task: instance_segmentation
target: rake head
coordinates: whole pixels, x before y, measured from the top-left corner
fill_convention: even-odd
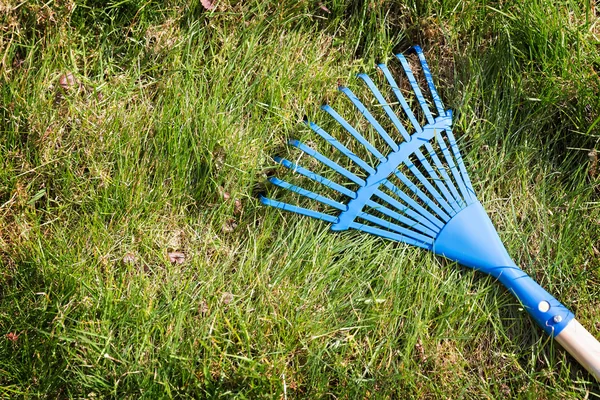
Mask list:
[[[314,122],[305,121],[313,131],[337,150],[348,162],[342,166],[298,140],[291,140],[289,144],[333,170],[343,182],[338,183],[288,160],[276,156],[275,160],[285,167],[336,192],[341,201],[308,190],[274,177],[270,178],[270,183],[311,199],[331,209],[334,213],[325,213],[263,197],[262,202],[267,205],[330,222],[334,231],[354,229],[439,252],[438,240],[447,224],[456,216],[470,206],[478,207],[478,202],[451,129],[453,112],[444,108],[434,85],[428,65],[420,47],[416,46],[412,48],[418,57],[421,71],[429,93],[429,99],[436,109],[433,113],[406,57],[401,54],[397,55],[413,95],[407,99],[387,66],[382,64],[378,65],[388,84],[394,98],[389,103],[372,80],[364,72],[358,75],[372,93],[394,131],[389,133],[348,87],[339,87],[379,136],[380,148],[376,146],[328,105],[320,107],[343,127],[376,165],[360,157]],[[426,124],[421,124],[409,104],[409,100],[418,105]],[[401,108],[397,114],[392,107]]]
[[[386,93],[393,98],[394,103],[388,101],[366,74],[358,75],[374,96],[380,111],[378,120],[347,87],[339,87],[372,128],[360,132],[328,105],[321,107],[351,135],[345,145],[313,122],[306,121],[309,127],[334,148],[345,162],[343,166],[296,139],[289,144],[318,162],[327,167],[326,177],[285,159],[275,158],[284,167],[315,182],[326,191],[335,192],[332,197],[305,189],[277,178],[269,179],[273,184],[314,201],[318,209],[306,208],[263,197],[262,202],[267,205],[329,222],[332,230],[354,229],[427,249],[464,265],[494,276],[515,295],[525,309],[545,332],[553,337],[600,382],[600,343],[577,321],[569,310],[517,266],[508,254],[484,209],[477,199],[451,129],[452,113],[444,108],[435,88],[428,65],[420,48],[412,48],[418,57],[429,100],[425,98],[407,59],[401,54],[397,55],[412,93],[412,102],[408,102],[386,65],[378,65],[388,84]],[[408,104],[419,104],[414,112]],[[420,124],[416,112],[425,123]],[[428,104],[435,106],[433,113]]]
[[[339,88],[362,115],[370,127],[359,132],[329,105],[320,107],[350,134],[344,144],[314,122],[304,121],[312,130],[334,148],[345,162],[340,164],[298,140],[291,140],[289,144],[320,163],[330,170],[326,177],[287,159],[276,157],[277,162],[296,173],[315,182],[326,191],[335,194],[331,196],[309,190],[275,177],[270,178],[270,183],[314,201],[315,207],[307,208],[264,197],[260,200],[266,205],[329,222],[333,231],[353,229],[427,249],[452,260],[496,277],[515,294],[538,323],[548,334],[557,335],[573,317],[572,313],[551,296],[517,266],[508,254],[488,216],[476,196],[452,131],[452,112],[444,108],[437,92],[426,60],[420,47],[411,48],[418,57],[422,78],[418,81],[406,57],[401,54],[396,55],[404,73],[407,90],[403,91],[386,65],[378,65],[388,84],[385,92],[392,99],[388,100],[365,73],[358,74],[374,97],[379,116],[378,120],[348,87]]]

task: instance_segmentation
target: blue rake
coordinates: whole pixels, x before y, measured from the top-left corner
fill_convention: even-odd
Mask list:
[[[334,171],[330,179],[285,159],[276,157],[276,161],[290,170],[320,184],[326,191],[334,192],[341,202],[274,177],[270,178],[270,183],[318,202],[320,208],[329,208],[330,213],[313,210],[264,197],[260,200],[266,205],[329,222],[333,231],[353,229],[427,249],[439,255],[495,277],[514,294],[537,323],[546,333],[553,337],[600,381],[600,343],[578,323],[571,312],[518,267],[508,254],[484,209],[476,196],[452,131],[452,110],[445,110],[434,85],[428,64],[420,47],[416,46],[411,49],[416,53],[429,94],[427,101],[405,55],[396,54],[420,110],[422,125],[386,64],[377,65],[386,80],[395,103],[388,102],[372,80],[364,72],[358,75],[373,94],[392,133],[388,133],[368,109],[348,87],[339,87],[378,135],[369,140],[328,105],[320,107],[350,134],[356,153],[328,133],[314,122],[305,121],[313,131],[349,160],[345,167],[295,139],[288,143]],[[377,165],[367,162],[357,154],[360,150],[369,159],[375,159]],[[397,115],[391,107],[400,104],[402,115]],[[404,125],[412,126],[412,135]],[[434,105],[435,111],[431,110],[428,103]]]

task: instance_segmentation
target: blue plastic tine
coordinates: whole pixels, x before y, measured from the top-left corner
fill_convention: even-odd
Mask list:
[[[356,193],[326,178],[307,169],[280,157],[274,157],[274,160],[279,163],[285,167],[306,177],[314,181],[322,184],[347,196],[351,198],[356,198]]]
[[[448,150],[445,141],[441,135],[437,131],[435,137],[440,147],[448,165],[456,182],[459,186],[462,184],[462,180],[459,174],[455,164],[452,156]],[[450,186],[453,194],[461,201],[461,210],[466,203],[464,202],[454,185]],[[443,173],[447,174],[444,168]]]
[[[337,222],[338,218],[333,216],[318,212],[308,209],[283,202],[275,200],[265,197],[261,196],[260,200],[264,204],[268,206],[275,207],[287,211],[292,212],[314,218],[319,219],[331,223]]]
[[[404,163],[417,179],[427,190],[440,205],[445,209],[448,214],[452,216],[457,212],[446,200],[429,182],[423,175],[417,167],[408,159],[403,162]]]
[[[389,189],[388,185],[394,187],[394,189],[390,189],[399,196],[405,202],[410,205],[408,207],[380,190],[375,190],[374,195],[391,205],[399,211],[400,211],[411,217],[430,229],[437,232],[443,227],[444,223],[422,207],[420,205],[400,191],[388,181],[382,183]]]
[[[387,115],[403,137],[406,141],[410,140],[410,135],[393,111],[390,106],[381,93],[370,78],[370,77],[363,73],[356,75],[363,80],[375,96],[378,101],[383,108]]]
[[[451,205],[456,212],[460,211],[459,203],[460,197],[458,199],[454,197],[448,190],[447,186],[451,188],[453,187],[453,184],[443,167],[439,161],[436,156],[433,163],[436,163],[437,169],[441,173],[444,180],[438,176],[436,169],[433,168],[429,162],[424,156],[422,152],[419,150],[414,153],[424,167],[429,175],[436,185],[436,186],[442,193],[447,202]],[[429,150],[430,147],[428,141],[426,145]],[[440,170],[440,166],[442,167]]]
[[[410,227],[415,230],[433,238],[437,235],[437,231],[434,231],[411,219],[396,212],[390,209],[385,206],[371,200],[367,202],[367,206],[368,206],[376,211],[381,213],[398,221]]]
[[[364,161],[342,144],[314,122],[307,122],[307,123],[311,129],[329,143],[343,154],[349,158],[360,167],[370,174],[374,173],[376,171]]]
[[[414,128],[417,132],[421,132],[422,129],[413,112],[411,108],[408,104],[399,87],[391,73],[385,64],[378,64],[378,66],[383,73],[392,89],[402,108],[406,114]]]
[[[468,175],[464,166],[464,163],[456,142],[455,138],[450,129],[446,129],[446,134],[448,137],[449,143],[458,166],[459,172],[460,177],[455,175],[455,178],[458,184],[464,199],[467,204],[471,204],[473,202],[477,200]]]
[[[358,217],[366,220],[374,224],[380,225],[382,227],[388,229],[409,237],[419,240],[425,243],[432,244],[433,240],[432,238],[415,232],[411,230],[404,228],[398,225],[380,218],[372,215],[365,212],[363,212],[358,215]]]
[[[403,174],[399,171],[397,169],[394,173],[405,186],[409,189],[415,194],[431,209],[437,213],[444,221],[448,221],[450,218],[450,216],[436,205],[434,201],[433,201],[420,189],[410,180]],[[400,192],[396,192],[397,195]]]
[[[364,186],[365,181],[339,165],[328,158],[324,156],[315,150],[296,140],[290,140],[289,144],[301,150],[307,154],[313,157],[324,164],[360,186]]]
[[[375,129],[384,140],[392,149],[394,151],[398,151],[398,146],[396,142],[392,139],[364,105],[349,88],[345,87],[339,87],[339,90],[343,92],[350,100],[355,106],[358,110],[369,122]]]
[[[438,113],[438,115],[446,115],[441,101],[434,84],[429,67],[422,50],[417,44],[413,48],[418,56],[422,67],[423,72],[433,99]]]
[[[321,195],[294,185],[275,177],[268,178],[272,184],[288,190],[299,194],[303,196],[330,206],[342,211],[346,211],[347,206]]]
[[[385,161],[385,156],[374,147],[351,125],[332,108],[328,105],[324,105],[320,108],[325,111],[329,114],[347,131],[358,141],[372,154],[376,157],[381,161]]]
[[[423,95],[412,71],[405,57],[401,54],[397,54],[396,56],[400,61],[410,84],[421,107],[427,119],[428,123],[433,124],[434,120],[425,99]]]
[[[415,246],[431,250],[432,245],[424,243],[420,241],[398,234],[388,231],[363,224],[357,222],[353,222],[350,226],[350,228],[366,232],[375,235],[397,241],[406,243]]]

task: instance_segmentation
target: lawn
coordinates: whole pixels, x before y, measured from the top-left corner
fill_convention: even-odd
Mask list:
[[[491,278],[412,247],[354,231],[330,232],[328,224],[263,206],[258,197],[271,191],[266,177],[282,173],[270,157],[290,153],[285,142],[296,137],[325,148],[302,122],[305,115],[329,128],[332,134],[343,134],[318,107],[327,102],[350,114],[353,107],[337,89],[339,83],[366,94],[357,72],[377,76],[376,62],[394,63],[393,55],[419,43],[423,47],[444,104],[454,111],[454,129],[476,192],[516,262],[569,308],[594,336],[600,338],[600,13],[593,1],[503,0],[371,1],[331,0],[281,1],[80,0],[32,1],[4,0],[0,5],[0,398],[336,398],[465,398],[600,399],[600,385],[538,327],[509,292]]]

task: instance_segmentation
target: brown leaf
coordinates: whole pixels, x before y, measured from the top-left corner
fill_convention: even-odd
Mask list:
[[[234,297],[233,293],[225,292],[222,294],[221,300],[225,305],[229,304],[233,301]]]
[[[239,215],[242,213],[243,209],[241,200],[237,199],[236,198],[234,205],[234,213],[235,215]]]
[[[214,6],[211,0],[200,0],[200,2],[202,5],[206,10],[210,10],[214,9]]]
[[[76,84],[76,80],[71,72],[68,72],[68,73],[61,75],[59,79],[59,83],[61,87],[65,90],[68,90]]]
[[[134,265],[137,260],[137,256],[136,258],[135,254],[129,252],[124,255],[122,260],[124,264],[129,265]]]
[[[424,346],[423,348],[422,340],[419,338],[417,341],[416,345],[415,343],[415,347],[417,354],[418,358],[423,362],[425,362],[427,361],[427,357],[425,353]]]
[[[209,308],[207,302],[204,300],[203,299],[200,303],[199,308],[200,313],[204,316],[205,315],[209,312]]]
[[[591,178],[596,178],[596,177],[598,173],[598,152],[594,149],[588,153],[588,155],[590,162],[589,170],[588,172]]]
[[[218,186],[218,191],[219,193],[225,201],[229,200],[230,198],[230,194],[227,192],[225,190],[222,186]]]
[[[319,8],[328,13],[332,13],[331,12],[323,3],[319,2]]]
[[[20,335],[13,332],[9,332],[11,333],[6,334],[7,339],[13,342],[16,342],[18,339]]]
[[[170,262],[176,264],[182,264],[185,260],[185,254],[182,252],[178,251],[168,252],[168,257]]]
[[[173,250],[180,249],[182,248],[182,244],[185,234],[184,230],[182,229],[176,229],[172,232],[171,233],[169,239],[168,237],[167,248],[169,250]]]
[[[234,219],[230,219],[224,223],[222,227],[222,231],[226,233],[230,233],[234,231],[238,224],[236,223]]]

